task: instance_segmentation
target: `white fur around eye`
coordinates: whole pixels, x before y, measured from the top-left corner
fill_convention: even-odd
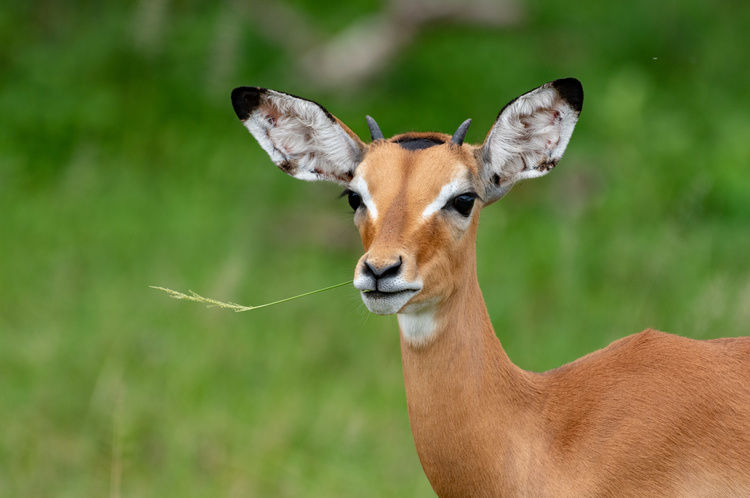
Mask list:
[[[366,182],[361,176],[356,176],[350,185],[350,189],[357,193],[366,207],[370,215],[370,219],[374,221],[378,218],[378,211],[374,201],[373,200]]]
[[[459,177],[454,179],[447,184],[443,186],[440,192],[437,196],[425,209],[422,214],[422,221],[425,222],[441,210],[454,198],[464,193],[471,191],[471,185],[463,178]],[[462,229],[468,226],[470,218],[466,218],[462,216],[460,221]]]
[[[443,186],[440,192],[433,202],[430,203],[422,213],[422,217],[425,222],[427,220],[432,216],[443,208],[447,202],[459,194],[459,185],[463,183],[455,180]]]

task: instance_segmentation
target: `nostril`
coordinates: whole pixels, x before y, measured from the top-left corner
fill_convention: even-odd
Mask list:
[[[398,274],[400,270],[400,266],[402,265],[402,259],[399,255],[399,260],[391,264],[387,265],[379,266],[381,265],[372,264],[368,261],[364,262],[365,267],[365,271],[372,275],[376,279],[378,279],[390,276],[394,276]]]

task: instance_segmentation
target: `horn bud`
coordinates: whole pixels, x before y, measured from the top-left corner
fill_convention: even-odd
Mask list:
[[[366,118],[371,136],[372,141],[384,139],[384,136],[375,120],[367,114]]]
[[[450,143],[457,146],[461,146],[463,143],[467,132],[472,121],[471,119],[468,119],[462,123],[452,137]]]

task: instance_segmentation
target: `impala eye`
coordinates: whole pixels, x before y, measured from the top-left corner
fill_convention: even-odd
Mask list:
[[[452,202],[452,206],[457,212],[463,216],[467,217],[471,214],[475,200],[475,195],[471,194],[463,194],[456,197]]]
[[[352,209],[356,211],[360,206],[362,201],[361,202],[361,197],[357,193],[350,190],[349,192],[348,190],[348,202]]]

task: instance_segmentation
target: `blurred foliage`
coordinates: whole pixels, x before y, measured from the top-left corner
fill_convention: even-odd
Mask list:
[[[317,100],[366,138],[365,113],[374,114],[387,136],[410,129],[452,131],[465,117],[475,118],[467,140],[480,143],[502,105],[518,94],[558,77],[577,76],[587,94],[581,121],[560,167],[543,179],[519,185],[507,198],[484,213],[478,243],[480,280],[500,339],[516,363],[534,371],[552,368],[648,326],[697,338],[747,334],[750,321],[750,68],[748,61],[750,3],[734,1],[528,1],[524,22],[506,30],[436,25],[423,32],[382,74],[362,87],[339,93],[313,88],[290,69],[295,56],[261,35],[253,19],[263,2],[111,1],[10,0],[0,10],[0,429],[0,496],[432,496],[413,447],[406,412],[395,318],[368,316],[353,289],[342,289],[244,315],[171,301],[147,285],[193,290],[218,299],[258,304],[349,279],[361,249],[347,207],[334,186],[296,182],[277,171],[235,118],[228,99],[232,87],[247,84],[268,86]],[[380,1],[296,0],[289,4],[311,18],[325,34],[340,32],[352,19],[379,11]]]

